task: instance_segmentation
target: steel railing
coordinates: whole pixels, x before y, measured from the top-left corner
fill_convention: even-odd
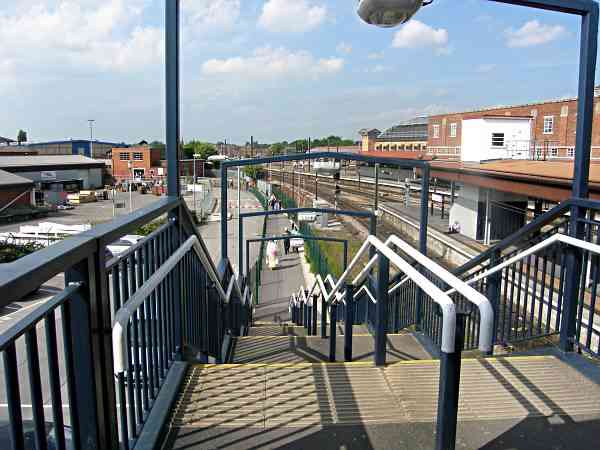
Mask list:
[[[4,266],[0,274],[1,306],[20,299],[64,273],[66,287],[17,324],[0,335],[1,350],[4,361],[3,387],[7,393],[8,417],[11,440],[7,448],[21,448],[24,441],[34,439],[38,448],[43,449],[53,445],[57,448],[134,448],[159,395],[173,371],[174,363],[186,354],[223,361],[227,358],[233,336],[245,333],[252,319],[252,298],[247,281],[235,279],[228,260],[215,266],[195,227],[193,219],[183,200],[169,197],[157,200],[153,205],[55,244]],[[166,216],[166,220],[152,233],[116,258],[105,251],[108,245],[141,226]],[[113,352],[113,346],[105,331],[110,329],[123,308],[134,311],[125,327],[126,355]],[[33,432],[25,422],[31,419],[34,423]],[[35,339],[43,332],[47,341]],[[114,376],[116,367],[123,379]],[[25,357],[28,365],[20,364]]]

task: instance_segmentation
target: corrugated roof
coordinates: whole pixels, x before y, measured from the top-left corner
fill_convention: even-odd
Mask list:
[[[7,169],[14,167],[41,167],[46,166],[50,167],[55,166],[61,166],[104,165],[104,162],[81,155],[36,155],[34,156],[0,156],[0,168]]]
[[[33,156],[0,156],[0,168],[4,168],[30,166],[54,166],[77,165],[88,165],[92,164],[97,165],[103,165],[104,163],[100,161],[80,155],[37,155]]]
[[[1,170],[0,171],[0,187],[6,188],[12,186],[23,186],[34,185],[33,181],[15,174]]]

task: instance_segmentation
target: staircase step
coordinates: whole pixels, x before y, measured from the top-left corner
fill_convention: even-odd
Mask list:
[[[235,427],[240,426],[260,428],[393,423],[430,423],[436,421],[439,374],[439,360],[394,362],[386,367],[377,367],[370,363],[231,364],[223,365],[196,365],[190,368],[172,418],[172,427]],[[557,357],[538,357],[510,357],[463,360],[460,392],[459,421],[473,421],[583,415],[600,417],[600,385]]]
[[[234,341],[233,362],[242,364],[253,363],[288,363],[311,362],[329,362],[329,339],[318,336],[289,336],[250,336],[238,338]],[[407,334],[388,335],[387,358],[389,362],[405,360],[428,359],[432,356],[425,351],[421,345],[413,335]],[[373,360],[374,344],[374,338],[369,334],[353,335],[353,361],[369,361]],[[336,340],[336,361],[344,362],[344,336],[338,336]]]

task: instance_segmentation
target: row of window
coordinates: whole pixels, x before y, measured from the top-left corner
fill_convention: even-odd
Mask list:
[[[427,146],[426,144],[378,144],[375,146],[375,150],[401,151],[415,151],[426,150]]]
[[[457,137],[457,134],[458,124],[454,122],[449,124],[449,137],[453,138]],[[440,136],[440,125],[438,124],[434,124],[433,127],[433,138],[439,138]]]
[[[544,116],[543,127],[543,134],[554,134],[554,116]],[[454,139],[457,135],[458,123],[449,123],[449,137]],[[440,124],[434,124],[432,128],[433,134],[432,138],[440,138]]]
[[[121,152],[119,155],[119,160],[124,161],[129,161],[130,159],[131,154],[128,152]],[[139,152],[133,152],[133,160],[136,161],[142,161],[143,159],[143,153]]]

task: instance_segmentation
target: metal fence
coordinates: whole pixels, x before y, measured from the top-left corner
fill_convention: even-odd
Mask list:
[[[182,199],[164,197],[151,206],[58,243],[4,266],[0,278],[0,290],[6,294],[0,301],[3,305],[26,296],[56,277],[64,274],[66,287],[44,302],[42,306],[0,336],[4,376],[0,380],[6,396],[10,441],[2,444],[15,449],[24,448],[26,442],[35,442],[35,448],[80,449],[133,448],[177,360],[187,353],[223,361],[227,359],[231,337],[245,333],[251,319],[252,310],[247,282],[235,279],[229,261],[223,261],[215,267],[194,225],[192,217]],[[170,218],[165,224],[117,258],[108,259],[106,247],[120,237],[166,214]],[[119,357],[108,332],[125,311],[128,319],[123,323],[125,360]]]

